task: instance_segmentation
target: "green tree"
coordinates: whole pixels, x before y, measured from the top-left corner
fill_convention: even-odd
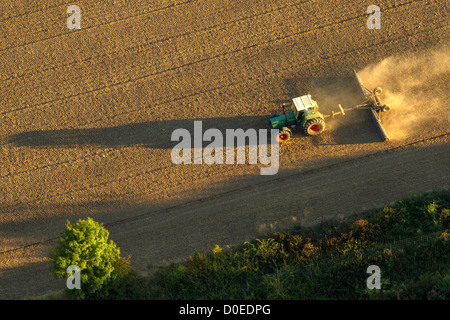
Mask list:
[[[77,299],[87,299],[101,296],[101,291],[103,284],[107,283],[113,272],[116,264],[120,258],[120,250],[113,241],[108,241],[109,233],[102,225],[90,218],[86,220],[79,220],[74,226],[67,222],[65,231],[62,234],[55,249],[51,252],[50,257],[53,262],[51,270],[54,275],[59,278],[67,278],[71,275],[67,273],[67,268],[72,265],[78,266],[81,271],[81,289],[76,289],[68,290],[71,295]]]

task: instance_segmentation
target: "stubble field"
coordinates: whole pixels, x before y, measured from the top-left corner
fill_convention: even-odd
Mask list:
[[[200,250],[208,250],[216,244],[232,246],[265,233],[299,224],[303,226],[358,213],[367,208],[385,205],[408,194],[448,187],[450,154],[448,144],[449,99],[448,8],[439,1],[381,1],[382,25],[380,30],[369,30],[366,25],[368,1],[223,0],[109,1],[80,0],[76,3],[82,10],[82,30],[69,30],[66,25],[68,2],[35,0],[24,6],[14,1],[3,1],[0,7],[0,299],[24,298],[63,288],[65,283],[50,276],[47,255],[67,222],[89,217],[105,225],[124,256],[130,255],[133,266],[142,271],[181,259]],[[358,70],[369,87],[382,86],[392,110],[384,119],[392,141],[383,144],[366,110],[353,111],[327,122],[327,130],[323,135],[311,138],[298,134],[280,149],[280,170],[276,176],[260,176],[261,165],[174,165],[171,160],[171,133],[179,127],[193,131],[194,120],[201,120],[205,129],[266,129],[267,117],[280,110],[280,103],[310,92],[325,115],[338,110],[337,105],[352,106],[362,101],[351,76],[353,68]]]

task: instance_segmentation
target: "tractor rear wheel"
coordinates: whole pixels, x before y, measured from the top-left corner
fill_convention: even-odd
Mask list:
[[[308,121],[306,123],[304,127],[304,131],[306,135],[312,136],[321,134],[324,131],[325,127],[325,123],[323,119],[319,118],[315,118]]]
[[[290,131],[287,127],[283,127],[280,131],[278,135],[278,139],[279,143],[282,143],[288,141],[291,137],[291,129]]]

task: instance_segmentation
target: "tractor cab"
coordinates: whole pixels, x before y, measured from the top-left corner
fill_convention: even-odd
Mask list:
[[[296,115],[296,118],[299,126],[303,126],[307,119],[318,117],[319,115],[317,102],[311,99],[311,95],[307,95],[299,97],[293,99],[293,103],[292,108]]]

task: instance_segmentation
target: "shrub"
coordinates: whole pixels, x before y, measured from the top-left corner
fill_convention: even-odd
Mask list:
[[[70,275],[66,273],[68,267],[72,265],[78,266],[81,271],[81,289],[68,290],[75,299],[97,298],[103,286],[110,278],[116,266],[120,263],[119,257],[120,251],[112,241],[108,242],[109,232],[100,224],[89,218],[86,220],[79,220],[74,226],[67,222],[65,230],[60,237],[57,245],[54,251],[49,255],[53,262],[51,270],[54,275],[60,278],[69,277]],[[124,273],[126,269],[125,264],[119,269]],[[115,274],[116,278],[119,274]]]

